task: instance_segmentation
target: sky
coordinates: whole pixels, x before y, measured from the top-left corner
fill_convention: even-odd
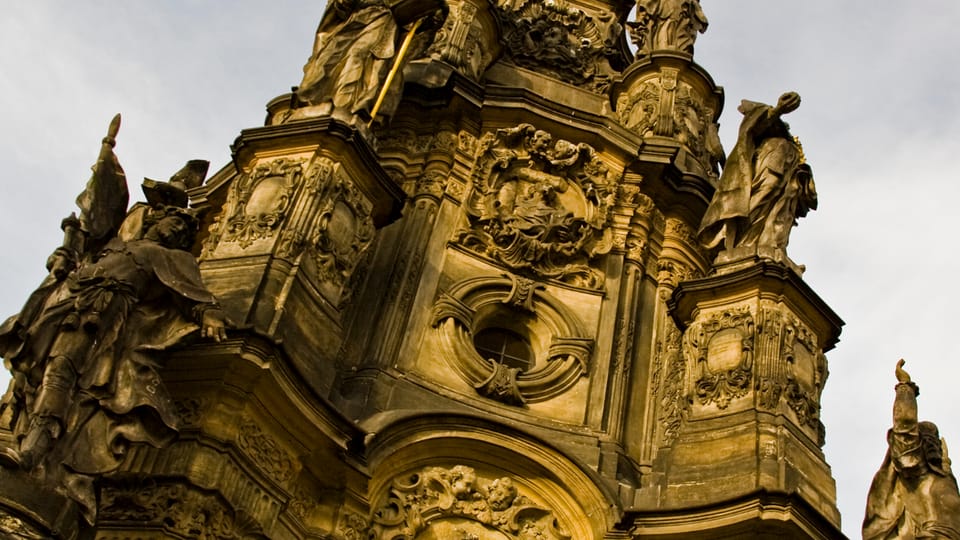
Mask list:
[[[728,152],[733,147],[740,118],[735,106],[744,98],[773,104],[783,91],[796,90],[803,100],[799,109],[786,117],[812,165],[819,195],[819,209],[802,220],[791,236],[789,257],[808,268],[803,278],[846,322],[839,345],[827,355],[830,371],[821,405],[827,434],[826,455],[834,473],[845,534],[857,539],[869,484],[884,455],[891,413],[896,359],[903,357],[920,388],[919,415],[938,424],[947,442],[960,449],[960,417],[954,392],[960,377],[960,320],[960,279],[957,222],[960,188],[956,162],[960,156],[960,45],[953,35],[960,21],[960,4],[954,0],[917,0],[909,5],[871,0],[701,0],[710,26],[697,42],[695,58],[725,90],[726,106],[721,119],[721,137]],[[324,2],[292,0],[210,2],[199,0],[144,2],[34,0],[6,5],[0,21],[0,101],[4,121],[0,145],[0,314],[14,314],[43,277],[45,257],[61,242],[60,220],[75,209],[73,201],[86,181],[111,117],[119,111],[123,116],[116,152],[125,168],[135,200],[143,176],[165,180],[189,159],[210,159],[212,173],[230,162],[229,146],[242,128],[263,125],[265,103],[299,82]]]

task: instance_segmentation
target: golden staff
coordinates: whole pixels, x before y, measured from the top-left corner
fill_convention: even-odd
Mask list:
[[[403,60],[411,43],[415,33],[425,17],[422,17],[415,22],[406,36],[397,55],[394,63],[388,75],[371,112],[368,127],[372,125],[395,77],[401,66]]]

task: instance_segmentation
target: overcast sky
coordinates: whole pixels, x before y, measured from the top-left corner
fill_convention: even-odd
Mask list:
[[[711,26],[696,43],[696,59],[726,91],[726,107],[720,123],[724,147],[732,149],[740,116],[735,107],[741,98],[773,103],[784,90],[799,91],[804,103],[787,119],[813,167],[821,205],[795,228],[788,251],[793,260],[808,267],[804,278],[847,323],[837,348],[827,354],[831,373],[823,398],[827,457],[836,479],[844,532],[857,538],[869,483],[883,457],[893,395],[895,361],[902,356],[921,389],[920,416],[938,423],[947,442],[960,449],[960,416],[955,396],[960,375],[957,308],[960,304],[960,255],[957,228],[960,183],[956,172],[960,149],[960,48],[954,34],[960,23],[960,1],[918,0],[908,4],[870,0],[702,0]],[[324,3],[316,0],[122,2],[99,0],[77,2],[36,0],[6,4],[0,23],[0,93],[4,120],[0,135],[0,249],[0,314],[13,314],[44,275],[44,259],[60,241],[59,221],[75,209],[73,200],[84,185],[111,116],[124,114],[116,150],[137,198],[142,177],[165,179],[191,158],[209,159],[212,172],[229,162],[229,146],[242,128],[262,125],[265,103],[298,83]]]

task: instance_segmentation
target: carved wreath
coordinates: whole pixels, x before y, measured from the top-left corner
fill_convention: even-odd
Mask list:
[[[554,141],[551,135],[527,123],[484,135],[479,144],[470,179],[472,189],[464,204],[470,228],[459,232],[457,240],[461,246],[498,261],[510,269],[587,288],[601,288],[604,274],[589,265],[591,260],[610,251],[614,237],[609,226],[611,208],[617,193],[611,173],[592,147],[563,140]]]
[[[437,329],[445,356],[457,373],[483,396],[512,405],[517,405],[548,400],[570,389],[588,372],[588,364],[594,341],[588,337],[577,316],[556,299],[527,279],[515,277],[499,278],[473,278],[462,281],[441,296],[434,306],[432,325]],[[491,359],[483,358],[474,346],[472,335],[484,327],[496,325],[504,312],[521,312],[540,321],[534,333],[552,330],[549,335],[535,335],[531,337],[547,345],[536,352],[537,358],[534,367],[528,370],[507,367]]]

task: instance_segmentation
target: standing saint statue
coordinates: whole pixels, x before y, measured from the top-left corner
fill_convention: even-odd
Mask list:
[[[895,372],[898,382],[895,388],[896,395],[893,410],[893,426],[889,431],[887,437],[889,447],[881,468],[875,476],[869,492],[862,532],[864,540],[909,540],[922,538],[960,540],[960,494],[956,480],[952,473],[945,443],[940,437],[937,426],[930,422],[918,422],[917,399],[920,390],[903,368],[904,360],[900,359]]]
[[[317,30],[312,56],[304,67],[304,77],[297,91],[297,98],[310,105],[318,105],[328,101],[333,107],[363,117],[368,120],[396,53],[398,25],[392,12],[383,0],[331,0]]]
[[[738,248],[785,250],[789,240],[789,234],[797,219],[817,207],[817,196],[810,166],[805,161],[799,144],[791,135],[781,116],[797,109],[800,103],[799,94],[788,92],[780,97],[777,106],[743,100],[738,109],[744,116],[740,126],[738,139],[722,171],[718,186],[701,222],[699,237],[704,246],[709,249],[722,245],[728,251]]]
[[[693,54],[697,34],[705,32],[708,22],[698,0],[640,0],[637,4],[637,21],[628,24],[632,39],[640,55],[645,55],[657,50],[670,50]]]

